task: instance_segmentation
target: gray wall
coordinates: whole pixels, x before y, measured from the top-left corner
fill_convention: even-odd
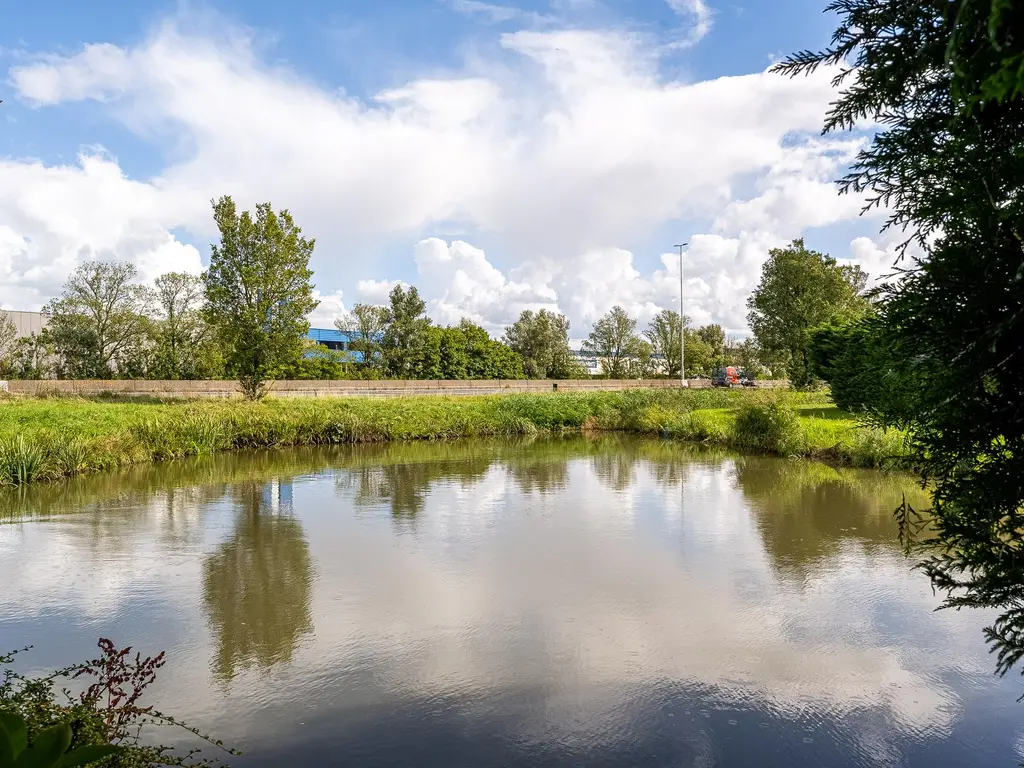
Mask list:
[[[505,380],[452,381],[448,380],[393,380],[371,381],[333,380],[329,381],[277,381],[270,386],[270,394],[279,397],[334,397],[357,396],[386,397],[421,395],[455,396],[553,392],[557,384],[557,392],[606,391],[644,388],[673,389],[680,387],[676,380]],[[27,395],[44,394],[90,395],[109,394],[170,397],[241,397],[237,382],[220,380],[178,381],[143,380],[45,380],[33,381],[11,380],[5,388],[11,393]],[[710,387],[710,380],[690,380],[690,388]],[[786,386],[786,382],[758,381],[758,387]]]

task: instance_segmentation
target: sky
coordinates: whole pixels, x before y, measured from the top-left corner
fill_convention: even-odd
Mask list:
[[[869,136],[864,131],[821,136],[835,70],[791,79],[767,71],[773,62],[795,50],[825,46],[835,25],[821,0],[537,0],[512,4],[474,0],[213,0],[209,2],[35,0],[32,4],[0,0],[4,18],[0,37],[0,308],[39,311],[78,265],[90,260],[130,260],[146,282],[167,271],[200,272],[217,237],[210,201],[226,194],[247,210],[264,201],[289,210],[316,246],[311,265],[320,305],[309,319],[326,328],[356,302],[383,303],[395,283],[416,284],[437,323],[455,323],[467,316],[497,335],[525,309],[556,309],[570,317],[572,338],[584,337],[595,320],[618,303],[643,323],[661,309],[679,306],[679,256],[673,245],[684,242],[684,311],[696,323],[720,322],[731,334],[746,334],[746,300],[771,249],[803,236],[808,246],[858,263],[876,279],[891,271],[897,237],[880,234],[882,213],[861,214],[863,200],[838,194],[834,184]]]

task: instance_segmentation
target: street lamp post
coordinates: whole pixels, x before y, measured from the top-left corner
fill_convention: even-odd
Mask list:
[[[680,350],[681,354],[680,363],[680,381],[681,387],[687,386],[685,376],[685,330],[683,298],[683,288],[684,284],[683,273],[683,249],[689,242],[685,242],[674,246],[679,249],[680,292]]]

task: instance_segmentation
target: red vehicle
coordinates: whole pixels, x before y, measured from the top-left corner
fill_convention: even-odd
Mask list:
[[[754,386],[754,377],[746,373],[743,369],[731,366],[715,369],[712,376],[712,385],[728,387],[737,386]]]

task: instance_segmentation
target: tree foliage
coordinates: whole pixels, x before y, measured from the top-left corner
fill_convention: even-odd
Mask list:
[[[275,214],[269,202],[257,204],[255,218],[247,211],[238,214],[234,201],[227,195],[212,203],[221,240],[211,248],[210,266],[204,277],[206,305],[203,312],[222,342],[228,367],[238,379],[246,396],[253,400],[264,395],[266,385],[279,367],[292,361],[301,353],[303,339],[309,328],[306,316],[319,304],[313,297],[309,261],[315,245],[314,240],[304,238],[287,209]]]
[[[865,332],[915,390],[909,400],[887,390],[864,405],[877,421],[909,426],[916,461],[932,491],[932,508],[926,518],[905,506],[900,511],[901,530],[910,546],[925,546],[922,565],[935,586],[947,592],[946,606],[997,607],[1003,612],[985,632],[1004,673],[1024,656],[1024,336],[1024,97],[1021,89],[1024,48],[1024,4],[1010,0],[977,0],[905,2],[901,0],[843,0],[830,6],[841,18],[830,48],[796,54],[776,68],[794,76],[823,65],[843,63],[835,82],[844,88],[826,116],[825,132],[878,123],[882,126],[858,157],[841,188],[867,197],[870,206],[887,206],[887,227],[904,229],[917,254],[907,251],[900,272],[884,290],[876,324],[851,330],[852,335]]]
[[[0,357],[8,354],[13,343],[17,336],[17,330],[13,322],[6,313],[0,311]]]
[[[466,362],[464,366],[454,366],[446,372],[445,378],[490,379],[520,379],[524,377],[522,358],[507,346],[491,338],[485,329],[467,319],[463,319],[457,327],[446,329],[453,340],[455,348],[464,350]]]
[[[726,338],[725,332],[721,325],[717,324],[710,324],[701,327],[696,330],[696,335],[709,347],[714,365],[721,365],[725,354]]]
[[[345,317],[335,321],[336,328],[350,334],[349,350],[354,353],[360,369],[366,376],[371,378],[381,374],[382,362],[382,340],[388,324],[389,313],[386,307],[361,303],[357,303]]]
[[[826,381],[830,386],[832,397],[837,406],[884,425],[910,426],[906,417],[917,408],[916,398],[920,388],[914,377],[914,366],[908,366],[890,346],[877,314],[870,313],[858,319],[838,318],[811,331],[808,348],[811,375]]]
[[[429,354],[427,329],[431,327],[431,319],[425,314],[426,306],[415,285],[406,289],[401,285],[396,285],[389,294],[390,304],[385,315],[386,325],[381,344],[384,368],[388,375],[395,378],[416,378],[415,374],[417,370],[429,365],[425,358]]]
[[[678,377],[680,372],[680,332],[683,325],[690,323],[688,318],[681,318],[679,313],[671,310],[662,310],[653,317],[644,335],[652,347],[652,354],[663,363],[662,368],[663,372],[671,377]]]
[[[806,248],[802,239],[797,239],[787,248],[773,249],[764,265],[760,282],[748,299],[748,322],[762,351],[783,361],[793,386],[806,386],[811,382],[807,349],[810,330],[838,316],[855,316],[864,310],[866,303],[863,293],[867,277],[857,266],[840,265],[832,257]]]
[[[214,343],[210,327],[203,317],[202,308],[204,289],[201,276],[184,273],[172,272],[156,277],[153,295],[156,313],[152,327],[154,346],[151,375],[155,378],[168,379],[193,379],[214,378],[220,375],[223,367],[219,346]]]
[[[5,368],[4,375],[14,379],[36,380],[50,377],[53,369],[53,351],[46,334],[33,333],[28,336],[18,338],[10,345],[4,362]]]
[[[712,369],[721,362],[720,356],[716,355],[714,347],[700,334],[701,329],[685,328],[685,375],[690,376],[701,375],[705,376],[710,375]]]
[[[593,328],[583,346],[583,353],[596,357],[601,363],[605,377],[619,379],[627,377],[631,360],[638,357],[640,350],[640,340],[636,334],[637,320],[629,316],[621,306],[616,305],[607,313],[595,322]]]
[[[50,317],[45,331],[47,340],[52,346],[59,374],[69,378],[109,378],[115,375],[132,377],[144,374],[144,365],[139,362],[144,350],[148,326],[147,311],[150,299],[149,293],[136,282],[137,270],[130,263],[93,261],[83,264],[74,271],[66,283],[61,297],[50,302],[44,310]]]
[[[587,373],[570,349],[568,340],[569,320],[563,315],[543,309],[537,312],[524,310],[517,321],[508,327],[503,338],[504,343],[521,357],[526,378],[543,378],[560,379],[587,378]]]

